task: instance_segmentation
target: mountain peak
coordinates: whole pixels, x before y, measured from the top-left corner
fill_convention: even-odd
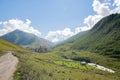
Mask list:
[[[35,35],[31,33],[30,33],[17,29],[16,29],[10,33],[19,33],[30,34]]]
[[[105,30],[107,28],[108,29],[112,29],[118,26],[114,26],[120,22],[117,21],[120,21],[120,14],[112,14],[103,18],[97,23],[95,25],[91,30],[94,31],[98,31],[96,32],[103,30]],[[117,23],[116,24],[116,22],[117,22]]]
[[[28,33],[17,29],[1,37],[2,38],[8,41],[16,44],[24,47],[28,47],[34,49],[42,47],[48,48],[52,46],[52,43],[44,39],[38,37],[33,34],[29,33]]]
[[[17,29],[16,29],[12,32],[24,32],[24,31]]]

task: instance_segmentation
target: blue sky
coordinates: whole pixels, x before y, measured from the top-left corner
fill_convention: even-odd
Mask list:
[[[112,8],[112,10],[116,8],[117,3],[115,3],[115,1],[119,2],[119,0],[0,0],[0,23],[1,21],[0,29],[2,29],[7,26],[4,24],[2,24],[6,21],[9,22],[9,20],[15,20],[19,21],[20,20],[24,22],[24,23],[27,22],[26,19],[30,20],[30,24],[28,26],[32,27],[33,28],[39,30],[37,31],[41,33],[40,37],[46,38],[46,36],[50,37],[49,33],[53,34],[52,35],[52,39],[54,37],[58,38],[57,37],[61,35],[53,35],[57,30],[57,33],[59,33],[63,31],[63,34],[68,32],[71,35],[63,35],[63,37],[67,37],[72,36],[75,32],[75,28],[80,27],[89,26],[86,18],[86,23],[84,19],[91,15],[93,19],[93,16],[98,15],[96,16],[100,15],[99,19],[98,20],[100,19],[105,16],[109,15],[111,13],[105,13],[105,12],[102,14],[99,12],[94,10],[94,7],[97,7],[92,5],[94,4],[92,3],[96,4],[100,2],[101,4],[97,4],[101,6],[102,6],[102,4],[109,3],[111,3],[111,5],[109,5],[103,6],[103,8],[107,9],[107,7],[108,6],[111,11]],[[112,5],[114,2],[115,6],[113,7]],[[90,23],[90,25],[92,24],[94,23]],[[59,41],[58,39],[55,41]],[[99,10],[104,10],[102,9],[101,9]],[[10,31],[9,29],[8,33]],[[5,34],[7,32],[6,30]],[[100,16],[102,15],[102,17]],[[14,26],[16,26],[15,24]],[[8,24],[7,25],[8,27]],[[79,30],[78,31],[79,33]]]
[[[91,3],[92,5],[92,0],[0,0],[0,8],[1,14],[0,19],[1,21],[5,21],[11,19],[23,19],[21,20],[30,19],[32,21],[32,25],[37,29],[41,31],[44,34],[48,34],[46,33],[50,30],[63,29],[66,27],[75,28],[73,27],[78,26],[82,24],[84,18],[87,17],[88,14],[92,14],[93,13]]]

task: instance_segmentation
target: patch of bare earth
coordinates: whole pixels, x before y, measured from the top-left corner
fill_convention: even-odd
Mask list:
[[[16,66],[18,62],[18,58],[14,56],[13,56],[11,51],[8,51],[7,54],[4,55],[0,57],[0,80],[13,80],[13,75],[16,69]]]

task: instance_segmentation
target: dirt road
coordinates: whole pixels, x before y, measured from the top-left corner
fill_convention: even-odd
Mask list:
[[[18,58],[12,55],[11,51],[8,51],[7,54],[4,55],[0,57],[0,80],[13,80],[13,73],[15,72],[17,63],[18,63]]]

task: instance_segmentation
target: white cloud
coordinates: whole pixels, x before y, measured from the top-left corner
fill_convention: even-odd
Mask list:
[[[12,19],[7,21],[1,22],[0,23],[1,25],[2,23],[3,27],[4,28],[0,29],[0,36],[1,36],[7,33],[15,30],[18,29],[25,32],[32,33],[38,36],[42,35],[40,34],[42,33],[32,27],[31,25],[31,21],[28,19],[27,18],[25,22],[21,20],[17,19]]]
[[[26,19],[26,24],[29,25],[31,24],[31,21],[28,19]]]
[[[104,0],[104,2],[110,2],[112,0]]]
[[[111,13],[120,13],[120,0],[114,0],[113,6],[115,7],[112,11],[111,9]]]
[[[93,10],[99,15],[105,16],[109,14],[110,12],[110,8],[109,7],[110,3],[108,1],[106,2],[101,3],[99,0],[94,0],[92,6],[93,6]]]
[[[90,29],[90,27],[86,26],[81,26],[83,27],[79,27],[75,28],[75,30],[74,35],[80,32],[85,31]]]
[[[118,7],[120,7],[120,0],[114,0],[114,3],[112,3]]]
[[[85,24],[89,27],[91,28],[102,18],[104,17],[101,15],[89,15],[88,17],[84,19],[84,24]]]
[[[70,28],[66,28],[62,30],[53,31],[49,31],[46,37],[44,37],[50,41],[55,42],[59,41],[64,40],[73,35],[74,34],[71,30]]]
[[[64,40],[82,31],[85,31],[91,29],[89,27],[85,26],[81,27],[76,27],[74,31],[72,32],[70,28],[66,28],[62,30],[53,31],[49,31],[46,37],[45,38],[50,41],[52,42],[56,42]]]

